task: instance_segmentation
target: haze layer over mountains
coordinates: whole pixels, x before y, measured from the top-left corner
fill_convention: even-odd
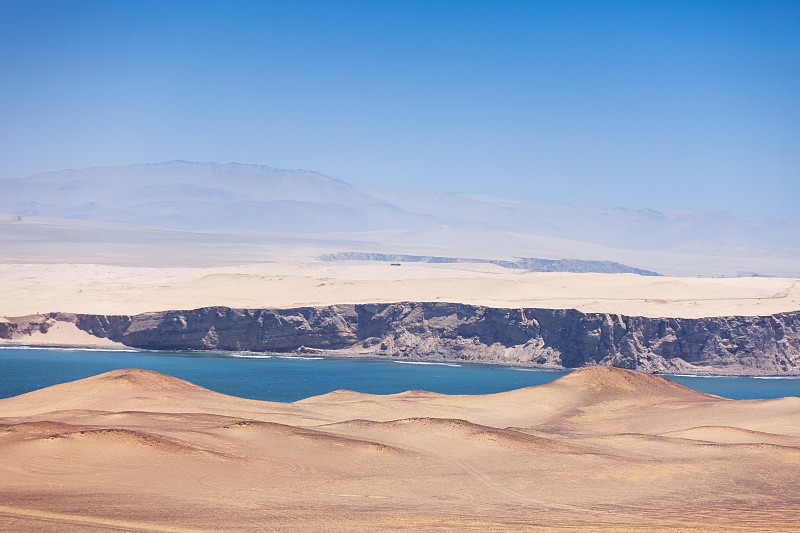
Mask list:
[[[0,248],[9,262],[40,262],[47,254],[77,252],[85,262],[125,262],[126,256],[142,256],[130,244],[161,246],[206,265],[284,259],[312,259],[326,252],[371,252],[505,260],[522,257],[610,261],[671,275],[769,275],[794,277],[800,275],[800,228],[783,222],[744,222],[725,212],[671,212],[617,208],[535,204],[479,195],[356,188],[341,180],[310,171],[277,169],[261,165],[175,162],[53,172],[25,178],[0,180],[0,212],[9,214],[0,223]],[[209,244],[217,246],[212,258],[200,249]]]

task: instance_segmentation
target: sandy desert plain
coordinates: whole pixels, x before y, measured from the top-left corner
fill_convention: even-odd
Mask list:
[[[122,369],[0,401],[0,530],[7,531],[463,531],[800,531],[800,398],[730,400],[693,391],[659,376],[608,367],[588,367],[545,385],[485,396],[451,396],[419,391],[382,396],[340,391],[291,403],[264,402],[225,396],[175,378],[144,370]],[[17,316],[40,312],[127,313],[217,305],[236,307],[281,307],[367,301],[456,301],[504,307],[559,307],[651,316],[761,315],[800,309],[800,290],[797,279],[763,278],[716,279],[521,272],[483,264],[434,265],[422,264],[276,262],[234,266],[155,268],[76,264],[0,264],[0,316]],[[77,330],[55,329],[26,343],[81,345],[98,341]]]

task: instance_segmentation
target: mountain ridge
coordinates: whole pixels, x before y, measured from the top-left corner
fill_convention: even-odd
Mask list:
[[[560,258],[617,262],[647,270],[684,275],[693,272],[709,275],[752,273],[772,275],[800,275],[800,265],[793,252],[800,248],[800,227],[781,221],[743,221],[726,212],[702,212],[538,204],[479,194],[391,190],[355,187],[345,181],[310,170],[287,170],[263,164],[170,162],[49,172],[28,177],[0,180],[0,211],[20,217],[39,217],[129,224],[169,230],[252,235],[314,235],[326,240],[342,237],[365,244],[361,251],[423,255],[468,256],[506,260],[512,257],[539,257],[550,260]],[[660,257],[670,255],[668,266]],[[729,266],[722,270],[720,258]]]

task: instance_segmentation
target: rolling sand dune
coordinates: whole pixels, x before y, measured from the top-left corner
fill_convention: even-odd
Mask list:
[[[171,377],[144,370],[119,370],[0,401],[0,529],[7,531],[371,531],[379,530],[548,531],[800,531],[800,398],[738,402],[696,392],[660,377],[609,367],[589,367],[545,385],[485,396],[453,396],[416,391],[382,396],[340,391],[288,404],[253,401],[222,395]]]
[[[800,437],[795,437],[742,429],[726,426],[703,426],[684,430],[665,433],[664,436],[683,438],[717,443],[726,444],[757,444],[762,443],[798,447],[800,447]]]

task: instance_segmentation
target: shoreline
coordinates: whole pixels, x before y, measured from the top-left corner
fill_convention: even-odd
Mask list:
[[[513,369],[532,372],[571,372],[592,366],[612,366],[610,365],[589,365],[581,367],[548,367],[526,366],[512,363],[469,361],[450,359],[435,361],[417,358],[410,358],[403,360],[397,358],[376,356],[362,353],[333,353],[320,351],[288,352],[255,352],[240,350],[231,351],[219,350],[160,350],[142,349],[131,347],[125,348],[61,344],[33,344],[1,342],[0,350],[7,349],[65,351],[114,352],[124,353],[205,355],[213,358],[215,354],[222,357],[238,357],[234,354],[241,354],[241,358],[258,359],[276,358],[291,359],[361,360],[393,362],[403,364],[411,364],[454,367],[467,366],[494,367]],[[653,375],[667,377],[708,378],[796,379],[800,379],[800,372],[793,374],[686,373],[646,372]]]
[[[754,317],[711,317],[699,319],[659,318],[581,312],[576,310],[527,308],[510,309],[441,302],[402,302],[387,304],[344,304],[318,307],[241,309],[221,306],[134,315],[82,315],[59,313],[6,318],[0,321],[1,344],[180,351],[308,354],[335,357],[368,357],[420,361],[469,362],[557,370],[598,365],[614,366],[662,374],[776,376],[800,374],[800,312]]]

